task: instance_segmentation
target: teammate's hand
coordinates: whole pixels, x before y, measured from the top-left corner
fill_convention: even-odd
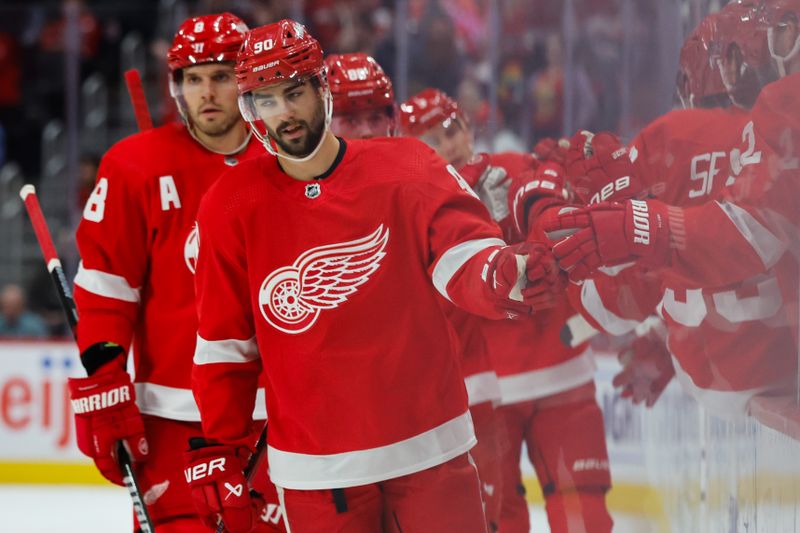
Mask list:
[[[612,379],[613,386],[622,389],[621,398],[630,398],[634,404],[644,403],[648,407],[652,407],[666,388],[675,373],[671,358],[665,342],[657,333],[651,331],[643,336],[635,338],[630,347],[620,352],[618,358],[624,368]]]
[[[251,531],[258,521],[264,504],[255,493],[251,494],[244,471],[248,451],[243,448],[238,450],[231,446],[206,443],[203,438],[194,438],[189,440],[191,449],[184,453],[184,475],[190,487],[191,496],[199,517],[210,529],[215,530],[221,519],[227,533],[246,533]]]
[[[504,168],[490,165],[490,159],[488,154],[481,154],[474,156],[468,163],[458,170],[460,175],[467,182],[487,208],[493,220],[499,222],[507,218],[509,214],[507,199],[511,180]]]
[[[122,473],[118,463],[117,451],[118,443],[122,442],[133,461],[142,461],[148,456],[148,445],[145,437],[144,426],[139,410],[135,403],[135,392],[129,375],[124,368],[124,356],[103,364],[92,376],[85,378],[69,378],[68,383],[72,405],[75,413],[76,438],[79,449],[86,455],[92,458],[102,475],[114,484],[123,485]]]
[[[668,263],[671,234],[669,213],[671,208],[656,200],[629,200],[623,203],[602,203],[582,208],[569,207],[561,208],[555,216],[547,214],[542,226],[550,239],[555,242],[553,252],[560,267],[566,271],[573,282],[589,278],[600,266],[614,266],[636,261],[652,267],[663,266]]]
[[[554,257],[544,243],[526,242],[501,248],[490,257],[486,280],[488,288],[499,302],[500,306],[506,310],[511,318],[524,314],[531,314],[537,311],[553,307],[556,303],[558,295],[563,292],[564,284]]]
[[[586,204],[593,204],[605,201],[622,201],[632,198],[640,198],[645,196],[647,191],[638,176],[636,169],[631,161],[627,148],[616,135],[606,132],[595,134],[582,130],[574,136],[570,143],[570,148],[566,156],[567,162],[566,168],[569,181],[580,201]]]
[[[566,156],[571,142],[567,139],[556,139],[547,137],[540,140],[533,148],[533,154],[540,162],[553,162],[563,166],[566,162]]]

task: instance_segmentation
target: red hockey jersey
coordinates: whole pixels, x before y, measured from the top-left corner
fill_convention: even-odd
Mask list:
[[[190,379],[197,327],[193,274],[197,255],[197,234],[193,227],[201,197],[226,168],[265,151],[259,142],[253,140],[244,152],[236,156],[224,156],[210,152],[191,137],[183,125],[175,123],[131,136],[117,143],[104,155],[99,168],[95,187],[85,207],[77,235],[77,242],[82,260],[75,281],[75,299],[79,312],[78,341],[81,351],[98,342],[113,342],[133,351],[137,403],[143,413],[176,420],[199,421],[200,416],[191,391]],[[256,417],[263,419],[266,413],[261,405]]]
[[[344,153],[325,178],[303,183],[283,173],[275,157],[265,156],[232,169],[210,189],[200,208],[198,223],[201,244],[196,277],[200,321],[192,385],[200,407],[205,437],[225,443],[247,444],[250,406],[254,400],[257,375],[263,366],[267,381],[267,403],[270,422],[268,453],[272,480],[279,486],[302,490],[355,486],[409,474],[439,464],[467,451],[475,442],[457,350],[435,291],[463,308],[498,318],[503,316],[487,298],[482,275],[490,255],[504,243],[496,226],[464,180],[422,143],[414,139],[348,140]]]
[[[486,328],[487,342],[493,366],[499,378],[502,404],[511,404],[545,397],[571,389],[593,380],[595,368],[594,361],[585,344],[572,348],[562,342],[561,333],[566,321],[576,313],[565,296],[555,307],[513,322],[496,321]],[[545,241],[545,235],[536,229],[530,234],[523,228],[518,227],[519,221],[526,217],[519,215],[525,203],[529,212],[537,212],[538,202],[554,200],[565,203],[563,176],[551,172],[550,163],[542,164],[532,163],[530,154],[506,154],[490,155],[490,164],[506,168],[511,178],[507,201],[510,213],[508,218],[509,228],[505,231],[519,240],[530,239]]]
[[[633,143],[631,154],[650,181],[651,193],[662,201],[684,208],[684,246],[672,250],[671,267],[656,272],[661,282],[637,286],[639,302],[654,303],[653,291],[659,291],[661,296],[659,309],[668,326],[668,345],[673,355],[677,376],[684,386],[708,408],[722,414],[745,412],[750,397],[764,390],[784,387],[796,367],[796,357],[788,357],[792,347],[791,334],[781,303],[782,295],[774,273],[785,247],[752,212],[730,200],[730,193],[761,161],[763,154],[756,146],[753,121],[743,112],[693,110],[669,113],[647,128]],[[613,302],[621,286],[628,284],[622,275],[616,284],[601,276],[581,287],[583,310],[595,306],[594,318],[601,314],[597,299]],[[627,319],[639,319],[604,306],[608,312],[603,316],[621,327]],[[732,245],[742,252],[734,257],[727,252]]]

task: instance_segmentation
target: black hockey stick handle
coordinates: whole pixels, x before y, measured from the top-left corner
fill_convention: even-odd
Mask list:
[[[264,460],[266,456],[266,441],[268,424],[265,424],[263,429],[256,443],[254,452],[249,459],[244,471],[245,476],[248,484],[251,484],[253,477]],[[216,533],[224,533],[225,529],[223,522],[220,519],[217,525]]]
[[[40,247],[63,309],[66,315],[73,337],[77,338],[77,331],[78,315],[76,306],[48,227],[39,203],[34,186],[27,184],[22,187],[20,194],[30,219]],[[141,491],[133,471],[132,462],[127,451],[120,441],[117,451],[119,464],[123,473],[123,481],[132,499],[135,513],[142,533],[155,533],[152,521],[143,500]]]

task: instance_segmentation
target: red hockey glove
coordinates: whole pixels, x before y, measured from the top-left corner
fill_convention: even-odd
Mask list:
[[[489,256],[484,279],[490,292],[499,301],[499,305],[508,312],[509,318],[515,318],[522,314],[531,314],[537,311],[553,307],[559,294],[563,292],[564,285],[554,258],[545,244],[536,242],[527,242],[501,248]]]
[[[122,473],[117,461],[117,445],[121,441],[134,461],[143,461],[148,456],[148,446],[144,431],[144,426],[139,410],[135,403],[135,392],[129,375],[124,368],[124,356],[120,357],[103,365],[92,375],[86,378],[68,378],[72,406],[75,413],[76,437],[78,446],[82,453],[92,458],[102,475],[114,484],[123,485]]]
[[[570,141],[566,139],[543,138],[533,147],[533,154],[540,162],[552,162],[561,165],[565,165],[567,152],[570,147]]]
[[[550,239],[557,242],[553,247],[553,252],[561,268],[568,272],[570,280],[577,281],[585,279],[602,266],[614,266],[636,261],[652,267],[668,264],[671,235],[669,213],[672,208],[655,200],[629,200],[623,203],[603,203],[583,208],[568,207],[560,209],[556,216],[547,214],[542,226]]]
[[[642,198],[648,192],[638,177],[636,169],[630,159],[627,147],[623,145],[617,136],[608,132],[593,134],[583,131],[573,137],[567,157],[567,175],[577,197],[585,204],[594,204],[605,201],[622,201],[632,198]]]
[[[645,403],[648,408],[653,406],[675,374],[673,364],[665,342],[657,333],[651,331],[645,335],[636,338],[628,349],[620,351],[618,358],[623,368],[613,379],[613,386],[622,389],[621,398],[629,398],[635,404]]]
[[[191,438],[190,443],[190,450],[184,453],[185,477],[190,487],[192,499],[200,519],[214,531],[221,519],[227,533],[249,533],[258,522],[264,504],[256,493],[251,494],[244,471],[249,453],[246,449],[223,445],[208,444],[202,438]]]

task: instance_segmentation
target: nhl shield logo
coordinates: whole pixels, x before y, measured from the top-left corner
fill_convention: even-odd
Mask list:
[[[305,192],[305,196],[310,199],[315,199],[320,196],[321,192],[321,188],[319,183],[311,183],[306,185]]]

